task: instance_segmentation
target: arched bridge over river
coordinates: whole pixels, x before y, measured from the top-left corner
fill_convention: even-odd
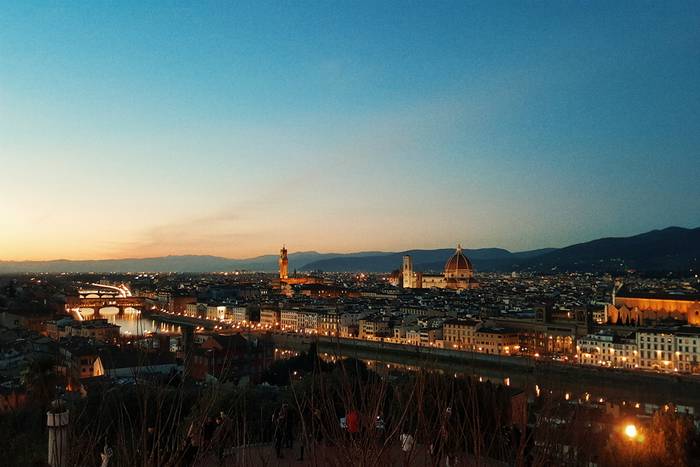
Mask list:
[[[107,296],[86,298],[79,296],[71,296],[66,298],[66,312],[70,314],[80,311],[82,315],[91,314],[105,316],[110,316],[128,313],[132,313],[150,309],[154,306],[152,301],[143,297],[121,297],[109,295]]]

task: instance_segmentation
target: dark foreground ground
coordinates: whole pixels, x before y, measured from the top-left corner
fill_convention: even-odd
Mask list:
[[[299,446],[295,445],[293,449],[286,449],[282,451],[283,458],[277,458],[273,446],[267,444],[234,449],[228,451],[223,462],[219,462],[217,458],[211,457],[203,460],[197,467],[233,466],[260,467],[314,467],[374,466],[378,467],[445,466],[447,461],[444,456],[440,461],[432,459],[426,446],[417,444],[411,453],[404,453],[398,445],[388,447],[383,452],[379,446],[371,451],[356,449],[349,451],[338,447],[322,445],[317,446],[309,452],[305,452],[304,460],[299,460]],[[464,455],[450,462],[450,467],[461,466],[499,467],[506,464],[482,459],[478,462],[472,458]]]

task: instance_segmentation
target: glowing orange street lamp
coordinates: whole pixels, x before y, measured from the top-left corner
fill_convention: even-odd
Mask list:
[[[633,424],[627,424],[624,428],[624,434],[631,440],[632,440],[636,439],[638,435],[638,431],[636,426]]]

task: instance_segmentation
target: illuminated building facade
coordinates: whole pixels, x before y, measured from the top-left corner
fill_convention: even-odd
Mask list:
[[[598,366],[606,366],[614,368],[625,368],[631,369],[639,367],[639,356],[637,343],[634,337],[628,338],[621,337],[610,333],[599,333],[586,336],[579,339],[576,346],[579,364]]]
[[[208,304],[206,314],[207,319],[212,320],[221,320],[225,319],[226,315],[226,305],[216,304]]]
[[[329,311],[331,312],[324,313],[320,315],[319,324],[319,332],[323,334],[328,335],[334,336],[340,333],[340,315],[334,311]]]
[[[691,326],[681,326],[670,328],[643,328],[634,333],[624,336],[609,332],[601,332],[583,337],[579,339],[576,346],[579,363],[586,365],[605,366],[614,368],[641,369],[667,372],[700,373],[700,328]]]
[[[238,323],[245,323],[251,321],[251,314],[249,308],[244,306],[240,306],[233,309],[233,322]]]
[[[317,332],[319,323],[319,317],[320,313],[318,310],[310,309],[304,309],[297,312],[297,324],[300,331],[307,333],[313,333]]]
[[[519,344],[520,343],[518,331],[514,329],[496,327],[481,327],[474,333],[474,339],[476,350],[487,354],[506,355],[517,353],[520,347]]]
[[[262,307],[260,311],[260,323],[263,327],[268,328],[277,328],[280,326],[281,318],[281,313],[279,309],[272,307]]]
[[[369,318],[359,320],[359,339],[376,339],[381,337],[390,336],[391,332],[389,322],[383,319]]]
[[[481,323],[475,320],[449,319],[443,323],[443,337],[445,341],[445,346],[459,349],[472,350],[475,348],[475,336],[476,332],[481,325]]]
[[[613,303],[606,306],[606,313],[608,321],[614,324],[632,324],[641,325],[647,321],[670,320],[686,321],[692,325],[700,325],[700,296],[696,294],[687,294],[640,292],[633,292],[622,289],[613,295]]]
[[[637,343],[639,350],[641,368],[665,371],[677,371],[691,373],[700,373],[700,329],[688,325],[673,329],[653,328],[641,330],[637,334]]]
[[[298,310],[294,309],[282,309],[281,312],[280,317],[282,329],[285,330],[296,331],[298,328]]]

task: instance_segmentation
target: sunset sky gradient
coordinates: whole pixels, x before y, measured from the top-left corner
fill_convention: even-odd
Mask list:
[[[275,252],[284,241],[292,251],[398,250],[462,245],[471,248],[497,246],[515,250],[564,245],[603,236],[629,235],[671,225],[700,226],[700,2],[451,2],[447,1],[347,2],[43,2],[19,1],[0,4],[0,259],[84,259],[196,254],[248,257]]]

